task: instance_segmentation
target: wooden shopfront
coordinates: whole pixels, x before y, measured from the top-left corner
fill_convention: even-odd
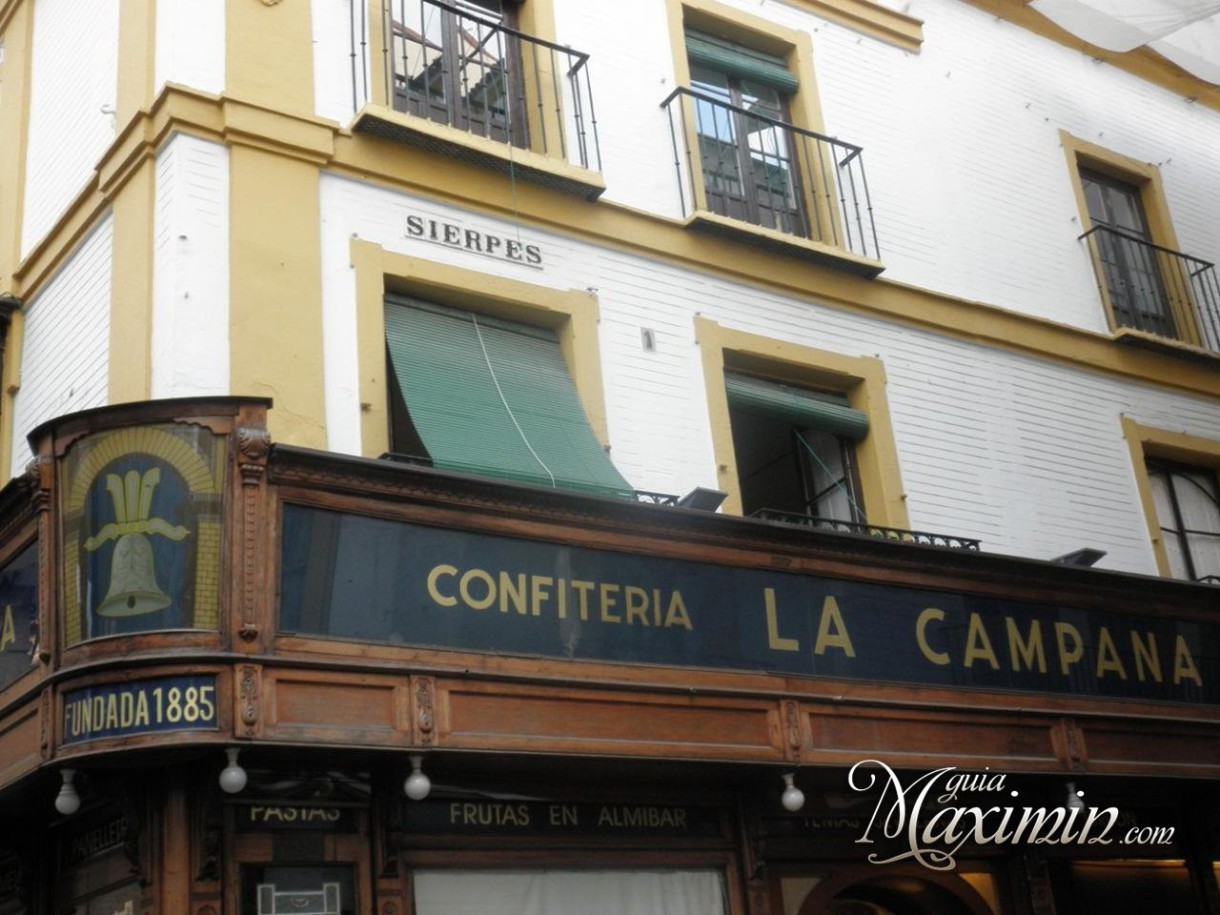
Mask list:
[[[33,433],[36,462],[0,495],[0,601],[5,608],[0,701],[0,913],[275,913],[693,915],[900,915],[937,912],[1036,915],[1148,910],[1149,900],[1215,915],[1220,638],[1215,588],[811,530],[278,446],[265,434],[266,401],[216,398],[107,408],[52,421]],[[865,760],[883,762],[902,785],[969,774],[955,800],[940,788],[909,821],[921,829],[953,805],[1066,810],[1070,792],[1083,791],[1082,810],[1116,808],[1116,831],[1146,828],[1133,843],[1021,842],[979,832],[955,845],[951,858],[915,855],[907,832],[886,832],[882,781],[861,789]],[[804,797],[798,810],[784,807],[785,774]]]

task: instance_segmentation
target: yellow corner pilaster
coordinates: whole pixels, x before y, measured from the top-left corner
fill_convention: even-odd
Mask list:
[[[14,397],[18,387],[20,378],[20,357],[23,339],[24,321],[24,314],[18,310],[12,316],[4,346],[3,369],[0,379],[0,395],[3,399],[3,409],[0,409],[0,480],[9,480],[20,468],[11,467],[12,442],[14,433],[13,410]]]
[[[310,3],[299,0],[280,2],[273,0],[227,0],[225,10],[226,40],[226,93],[242,100],[264,104],[273,109],[296,113],[313,113],[315,109],[313,70],[313,41]]]
[[[154,220],[156,189],[155,159],[150,157],[142,161],[115,195],[111,203],[113,218],[113,257],[111,279],[111,298],[109,384],[108,399],[111,404],[148,399],[151,395],[151,345],[152,327]]]
[[[270,396],[275,402],[268,421],[272,437],[279,442],[315,448],[326,448],[324,389],[322,376],[323,344],[320,247],[319,172],[315,165],[247,146],[234,145],[230,157],[230,296],[231,388],[233,395]]]
[[[20,263],[20,239],[24,198],[26,133],[28,121],[30,74],[30,53],[32,44],[33,4],[27,1],[13,8],[0,27],[4,50],[3,61],[0,65],[0,137],[6,138],[0,145],[0,293],[16,293],[18,285],[15,275]],[[0,379],[0,480],[8,480],[12,473],[11,465],[14,396],[20,379],[23,314],[13,313],[4,349],[2,372]]]
[[[119,21],[119,59],[122,63],[118,70],[116,109],[117,124],[125,125],[140,109],[147,109],[152,103],[155,75],[155,0],[120,0]]]
[[[3,61],[0,65],[0,137],[6,138],[0,144],[0,292],[12,290],[15,286],[14,275],[20,262],[20,239],[24,192],[25,139],[28,120],[30,73],[30,54],[32,42],[33,4],[28,2],[18,5],[12,12],[0,33],[4,43]]]

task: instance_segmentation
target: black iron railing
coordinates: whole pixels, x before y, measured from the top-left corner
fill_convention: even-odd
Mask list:
[[[675,494],[662,493],[658,492],[639,490],[634,491],[636,501],[641,503],[661,506],[666,507],[678,507],[679,496]]]
[[[701,208],[719,215],[823,243],[874,260],[880,259],[871,199],[864,170],[861,148],[799,127],[696,90],[679,87],[660,104],[667,114],[683,213],[688,217]]]
[[[357,110],[370,100],[367,76],[370,54],[378,57],[385,80],[385,96],[394,109],[522,149],[527,149],[589,169],[600,170],[601,164],[587,54],[526,34],[492,18],[438,0],[373,0],[381,19],[382,46],[370,48],[366,40],[367,26],[353,13],[351,28],[353,106]]]
[[[1208,575],[1195,579],[1196,583],[1200,583],[1220,586],[1220,575]]]
[[[977,551],[981,548],[979,540],[947,535],[818,517],[764,508],[751,513],[749,517],[767,521],[803,526],[880,539]]]
[[[1214,353],[1220,353],[1220,284],[1212,263],[1153,244],[1130,234],[1105,226],[1096,226],[1079,237],[1089,243],[1102,296],[1109,302],[1117,328],[1128,328],[1195,345]]]

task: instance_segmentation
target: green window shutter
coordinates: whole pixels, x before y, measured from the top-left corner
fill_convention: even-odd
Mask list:
[[[496,320],[405,297],[386,296],[385,313],[387,349],[412,421],[436,467],[483,474],[517,481],[633,498],[633,489],[617,471],[591,429],[562,356],[555,331]]]
[[[835,434],[856,441],[865,437],[869,427],[868,415],[849,406],[845,396],[811,391],[735,373],[725,373],[726,390],[731,408],[767,416],[789,422],[803,429],[814,429]]]
[[[783,58],[755,50],[729,41],[705,34],[688,30],[684,36],[689,61],[734,77],[753,80],[770,86],[785,94],[795,94],[799,85],[797,78],[789,71]]]

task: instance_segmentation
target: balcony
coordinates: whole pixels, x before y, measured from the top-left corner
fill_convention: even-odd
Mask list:
[[[374,0],[367,43],[360,38],[363,30],[352,27],[351,52],[354,73],[359,59],[372,75],[371,85],[357,83],[354,102],[359,111],[354,129],[593,200],[604,191],[587,54],[521,32],[486,10],[428,0]]]
[[[861,523],[794,513],[767,508],[763,508],[751,513],[749,517],[764,521],[813,528],[858,536],[931,546],[938,546],[979,552],[980,540],[970,538]]]
[[[1098,225],[1079,237],[1088,241],[1102,298],[1107,307],[1116,336],[1122,342],[1153,348],[1171,348],[1213,356],[1220,355],[1220,285],[1212,263],[1159,246],[1113,228]]]
[[[742,240],[767,249],[824,263],[872,278],[882,271],[872,208],[860,147],[831,138],[693,89],[678,87],[660,104],[667,114],[683,215],[692,228]]]

